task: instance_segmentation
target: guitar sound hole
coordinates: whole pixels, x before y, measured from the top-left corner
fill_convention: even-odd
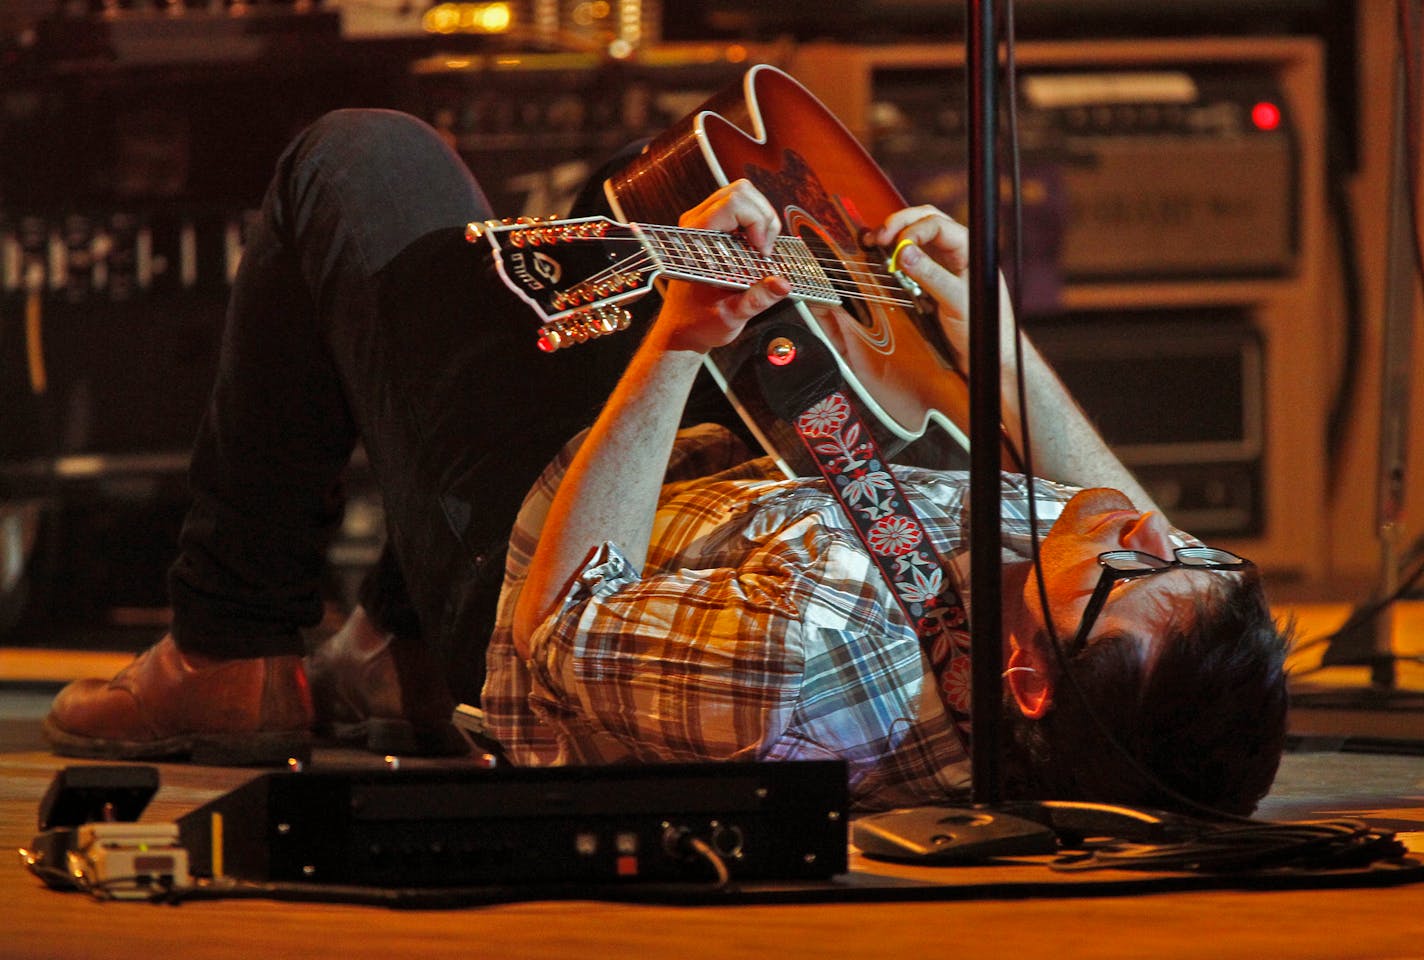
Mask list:
[[[823,268],[834,272],[832,283],[842,298],[842,307],[863,329],[872,330],[877,324],[862,299],[863,293],[852,278],[857,271],[868,269],[858,261],[845,262],[826,242],[820,234],[808,228],[800,230],[800,237],[806,244]],[[852,276],[845,276],[847,270]]]

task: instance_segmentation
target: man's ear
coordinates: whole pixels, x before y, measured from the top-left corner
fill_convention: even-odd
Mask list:
[[[1055,682],[1055,675],[1046,658],[1038,655],[1037,651],[1030,646],[1015,646],[1009,658],[1006,673],[1010,691],[1024,716],[1030,719],[1041,719],[1052,707]]]

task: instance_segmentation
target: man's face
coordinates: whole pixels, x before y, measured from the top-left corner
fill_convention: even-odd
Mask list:
[[[1043,540],[1040,549],[1045,588],[1057,638],[1064,647],[1074,639],[1085,609],[1102,573],[1097,555],[1110,550],[1131,549],[1170,559],[1176,546],[1170,526],[1159,513],[1138,511],[1122,493],[1108,488],[1085,489],[1073,497]],[[1177,568],[1152,576],[1115,582],[1087,640],[1115,631],[1137,637],[1145,668],[1150,669],[1159,652],[1159,641],[1171,621],[1191,611],[1195,599],[1222,573]],[[1046,623],[1035,577],[1031,574],[1024,586],[1024,603],[1040,627]]]

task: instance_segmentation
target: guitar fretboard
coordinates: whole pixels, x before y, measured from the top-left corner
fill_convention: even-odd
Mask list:
[[[793,298],[827,304],[841,304],[841,297],[807,244],[798,237],[782,236],[776,239],[770,256],[766,256],[746,244],[741,237],[725,233],[649,224],[637,224],[636,229],[666,276],[744,289],[773,274],[780,274],[791,284]]]

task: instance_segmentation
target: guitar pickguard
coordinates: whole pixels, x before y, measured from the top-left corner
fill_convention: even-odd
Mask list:
[[[749,161],[742,166],[742,174],[765,195],[779,211],[800,210],[820,227],[843,257],[856,255],[859,245],[855,236],[844,221],[841,210],[828,193],[815,172],[798,151],[786,147],[782,152],[780,169],[774,169]]]

